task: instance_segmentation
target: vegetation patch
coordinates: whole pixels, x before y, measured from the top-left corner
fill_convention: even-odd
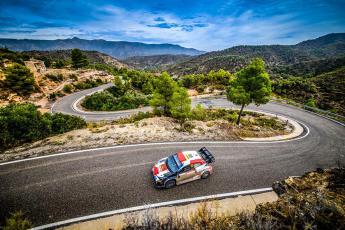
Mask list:
[[[11,104],[4,107],[0,107],[0,151],[23,144],[43,139],[50,136],[67,132],[74,129],[79,129],[86,126],[86,122],[82,119],[78,117],[58,113],[56,114],[45,113],[41,114],[33,104]]]
[[[182,127],[178,119],[169,117],[156,115],[152,112],[140,112],[132,116],[109,122],[88,123],[86,129],[80,129],[71,131],[61,135],[52,136],[47,139],[7,150],[4,154],[0,154],[0,160],[10,160],[16,158],[27,157],[75,150],[125,144],[131,144],[155,142],[188,141],[218,141],[241,140],[242,137],[267,137],[291,133],[292,128],[284,122],[273,117],[251,112],[245,112],[241,119],[241,126],[237,126],[235,123],[238,111],[221,109],[208,109],[199,107],[191,110],[191,115]],[[201,112],[202,116],[194,116],[194,114]]]
[[[115,86],[109,88],[102,92],[98,92],[93,94],[89,96],[86,96],[81,105],[88,110],[99,111],[113,111],[130,109],[134,109],[143,106],[147,106],[149,103],[150,96],[145,95],[139,91],[133,90],[135,89],[130,89],[128,83],[122,81],[119,77],[115,77],[114,84],[115,82]]]
[[[26,96],[36,91],[37,91],[35,79],[32,73],[28,68],[23,65],[16,63],[5,69],[5,74],[4,85],[6,86],[19,95]]]
[[[245,230],[270,229],[274,230],[295,229],[345,229],[345,168],[335,168],[337,169],[319,170],[315,172],[310,172],[299,178],[289,178],[281,182],[274,183],[273,187],[280,195],[279,200],[275,202],[258,205],[254,213],[242,212],[233,216],[226,213],[221,213],[212,211],[210,206],[203,203],[199,206],[198,210],[183,216],[178,216],[172,213],[164,218],[160,218],[158,214],[153,211],[144,213],[144,216],[132,215],[127,215],[125,219],[125,225],[121,228],[125,230],[140,229],[163,229],[177,229],[181,230],[202,229],[224,229]]]

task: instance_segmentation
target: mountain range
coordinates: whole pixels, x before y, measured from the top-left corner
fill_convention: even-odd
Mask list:
[[[247,45],[237,46],[219,51],[210,52],[191,58],[185,62],[179,63],[169,67],[168,71],[175,75],[179,75],[195,73],[206,73],[212,70],[217,70],[221,68],[231,72],[235,72],[247,64],[252,58],[259,57],[263,58],[267,66],[268,70],[272,73],[278,72],[282,69],[289,70],[288,66],[303,65],[311,62],[315,63],[321,60],[328,59],[340,58],[345,56],[345,33],[333,33],[314,39],[301,42],[295,45],[263,45],[249,46]]]
[[[173,55],[169,54],[167,55],[162,55],[140,56],[136,56],[132,57],[122,60],[122,62],[126,64],[131,68],[145,70],[152,71],[161,70],[166,68],[172,65],[186,61],[192,58],[192,56],[186,55]]]
[[[18,39],[5,39],[7,38],[0,39],[0,47],[5,47],[11,50],[20,51],[26,51],[35,50],[40,51],[63,50],[77,48],[83,50],[96,51],[104,53],[119,59],[123,59],[135,56],[163,55],[167,54],[174,55],[198,55],[205,52],[190,48],[186,48],[178,45],[168,44],[149,44],[136,42],[118,41],[108,41],[100,39],[96,40],[86,40],[75,37],[70,39],[44,40]]]

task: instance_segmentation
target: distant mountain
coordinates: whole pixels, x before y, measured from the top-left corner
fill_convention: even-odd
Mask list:
[[[222,68],[231,72],[235,72],[247,64],[252,58],[259,57],[264,59],[271,74],[273,69],[277,69],[284,68],[288,65],[295,65],[300,63],[317,61],[321,59],[336,58],[345,56],[345,33],[337,33],[335,34],[329,34],[315,39],[302,42],[295,45],[271,45],[249,46],[237,46],[230,48],[224,50],[206,53],[190,59],[190,60],[172,66],[168,68],[169,72],[179,75],[193,73],[204,73]]]
[[[55,62],[60,60],[65,61],[70,61],[71,59],[71,49],[69,50],[64,50],[42,51],[25,51],[19,52],[23,55],[25,55],[31,58],[33,58],[41,60],[45,60],[47,59],[51,61],[49,62]],[[82,51],[82,52],[87,58],[90,64],[105,64],[113,66],[119,68],[123,68],[127,67],[127,65],[120,61],[106,54],[98,52],[99,51]]]
[[[121,61],[125,63],[129,66],[136,69],[147,70],[164,70],[167,66],[183,62],[188,60],[192,58],[192,56],[186,55],[154,55],[150,56],[137,56],[128,58]]]
[[[20,51],[38,50],[39,51],[60,50],[78,48],[82,50],[92,50],[101,52],[109,55],[116,58],[123,59],[130,57],[137,56],[160,55],[164,54],[181,55],[198,55],[204,52],[195,49],[182,47],[182,46],[170,44],[148,44],[136,42],[117,41],[95,40],[90,40],[80,39],[75,37],[71,39],[43,40],[17,39],[0,39],[0,47],[6,47],[11,50]]]

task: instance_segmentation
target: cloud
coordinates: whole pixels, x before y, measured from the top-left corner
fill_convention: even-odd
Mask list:
[[[154,19],[154,21],[159,22],[164,22],[165,20],[165,19],[161,17],[158,17]]]
[[[150,25],[146,25],[149,27],[153,27],[164,28],[168,29],[178,27],[180,26],[175,23],[157,23],[159,24]]]
[[[115,4],[109,0],[89,1],[47,1],[43,3],[32,0],[17,0],[0,2],[0,37],[45,39],[66,38],[76,36],[87,39],[123,40],[139,42],[158,43],[172,43],[208,51],[222,49],[241,44],[293,44],[302,40],[308,39],[332,32],[345,32],[345,19],[342,15],[345,8],[345,4],[327,2],[323,0],[308,0],[303,4],[298,4],[288,0],[281,1],[261,0],[250,1],[244,0],[236,1],[214,0],[211,4],[205,0],[195,1],[167,1],[163,3],[154,1],[144,1],[134,0],[130,2],[124,1]]]

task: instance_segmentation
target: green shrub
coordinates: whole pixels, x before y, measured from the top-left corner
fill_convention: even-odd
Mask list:
[[[113,124],[123,124],[134,123],[134,122],[142,120],[147,118],[151,118],[157,115],[153,114],[155,113],[149,112],[141,112],[141,111],[136,114],[130,116],[130,117],[118,119],[118,120],[113,121]]]
[[[134,109],[139,107],[148,105],[150,97],[142,94],[129,91],[124,94],[124,95],[120,97],[116,97],[108,91],[104,91],[102,92],[98,92],[86,97],[85,98],[82,103],[82,106],[89,110],[100,111],[113,111],[130,109]]]
[[[78,81],[78,78],[76,74],[71,74],[70,73],[69,78],[75,81]]]
[[[314,98],[310,98],[306,101],[305,105],[308,106],[312,107],[316,107],[316,100]]]
[[[48,95],[48,99],[52,101],[55,101],[57,97],[57,94],[56,93],[52,93]]]
[[[58,113],[53,115],[49,113],[41,114],[33,104],[26,103],[28,104],[11,104],[0,108],[0,151],[26,143],[36,141],[52,135],[59,134],[75,129],[86,127],[86,122],[82,119],[78,117]]]
[[[66,61],[61,60],[57,60],[57,61],[53,63],[53,67],[56,68],[62,68],[68,64]]]
[[[20,212],[11,213],[10,217],[5,220],[5,225],[3,228],[3,230],[26,230],[31,228],[32,227],[32,223],[27,219],[24,217],[23,213],[19,211]]]
[[[225,115],[224,119],[228,121],[233,123],[234,122],[237,120],[238,116],[239,115],[235,112],[231,112],[233,113],[229,113],[228,115]]]
[[[191,119],[195,120],[206,121],[207,119],[207,109],[204,108],[201,104],[197,104],[195,108],[193,110],[192,108],[191,115]]]
[[[0,65],[1,65],[6,61],[12,61],[12,62],[24,65],[24,61],[29,60],[29,57],[26,55],[19,52],[12,51],[7,48],[0,47]]]
[[[71,93],[73,88],[73,86],[69,84],[65,85],[64,84],[63,91],[67,93]]]
[[[35,82],[34,76],[28,68],[20,64],[15,64],[5,69],[5,79],[4,81],[5,85],[15,92],[20,95],[26,95],[30,94],[35,91],[36,91]]]
[[[46,74],[45,76],[52,81],[56,82],[60,82],[64,80],[64,78],[62,74],[60,73],[56,74],[50,73],[51,74]]]
[[[104,83],[101,79],[93,80],[88,79],[84,82],[79,82],[73,83],[73,85],[75,88],[80,90],[85,89],[93,88],[103,84]]]

